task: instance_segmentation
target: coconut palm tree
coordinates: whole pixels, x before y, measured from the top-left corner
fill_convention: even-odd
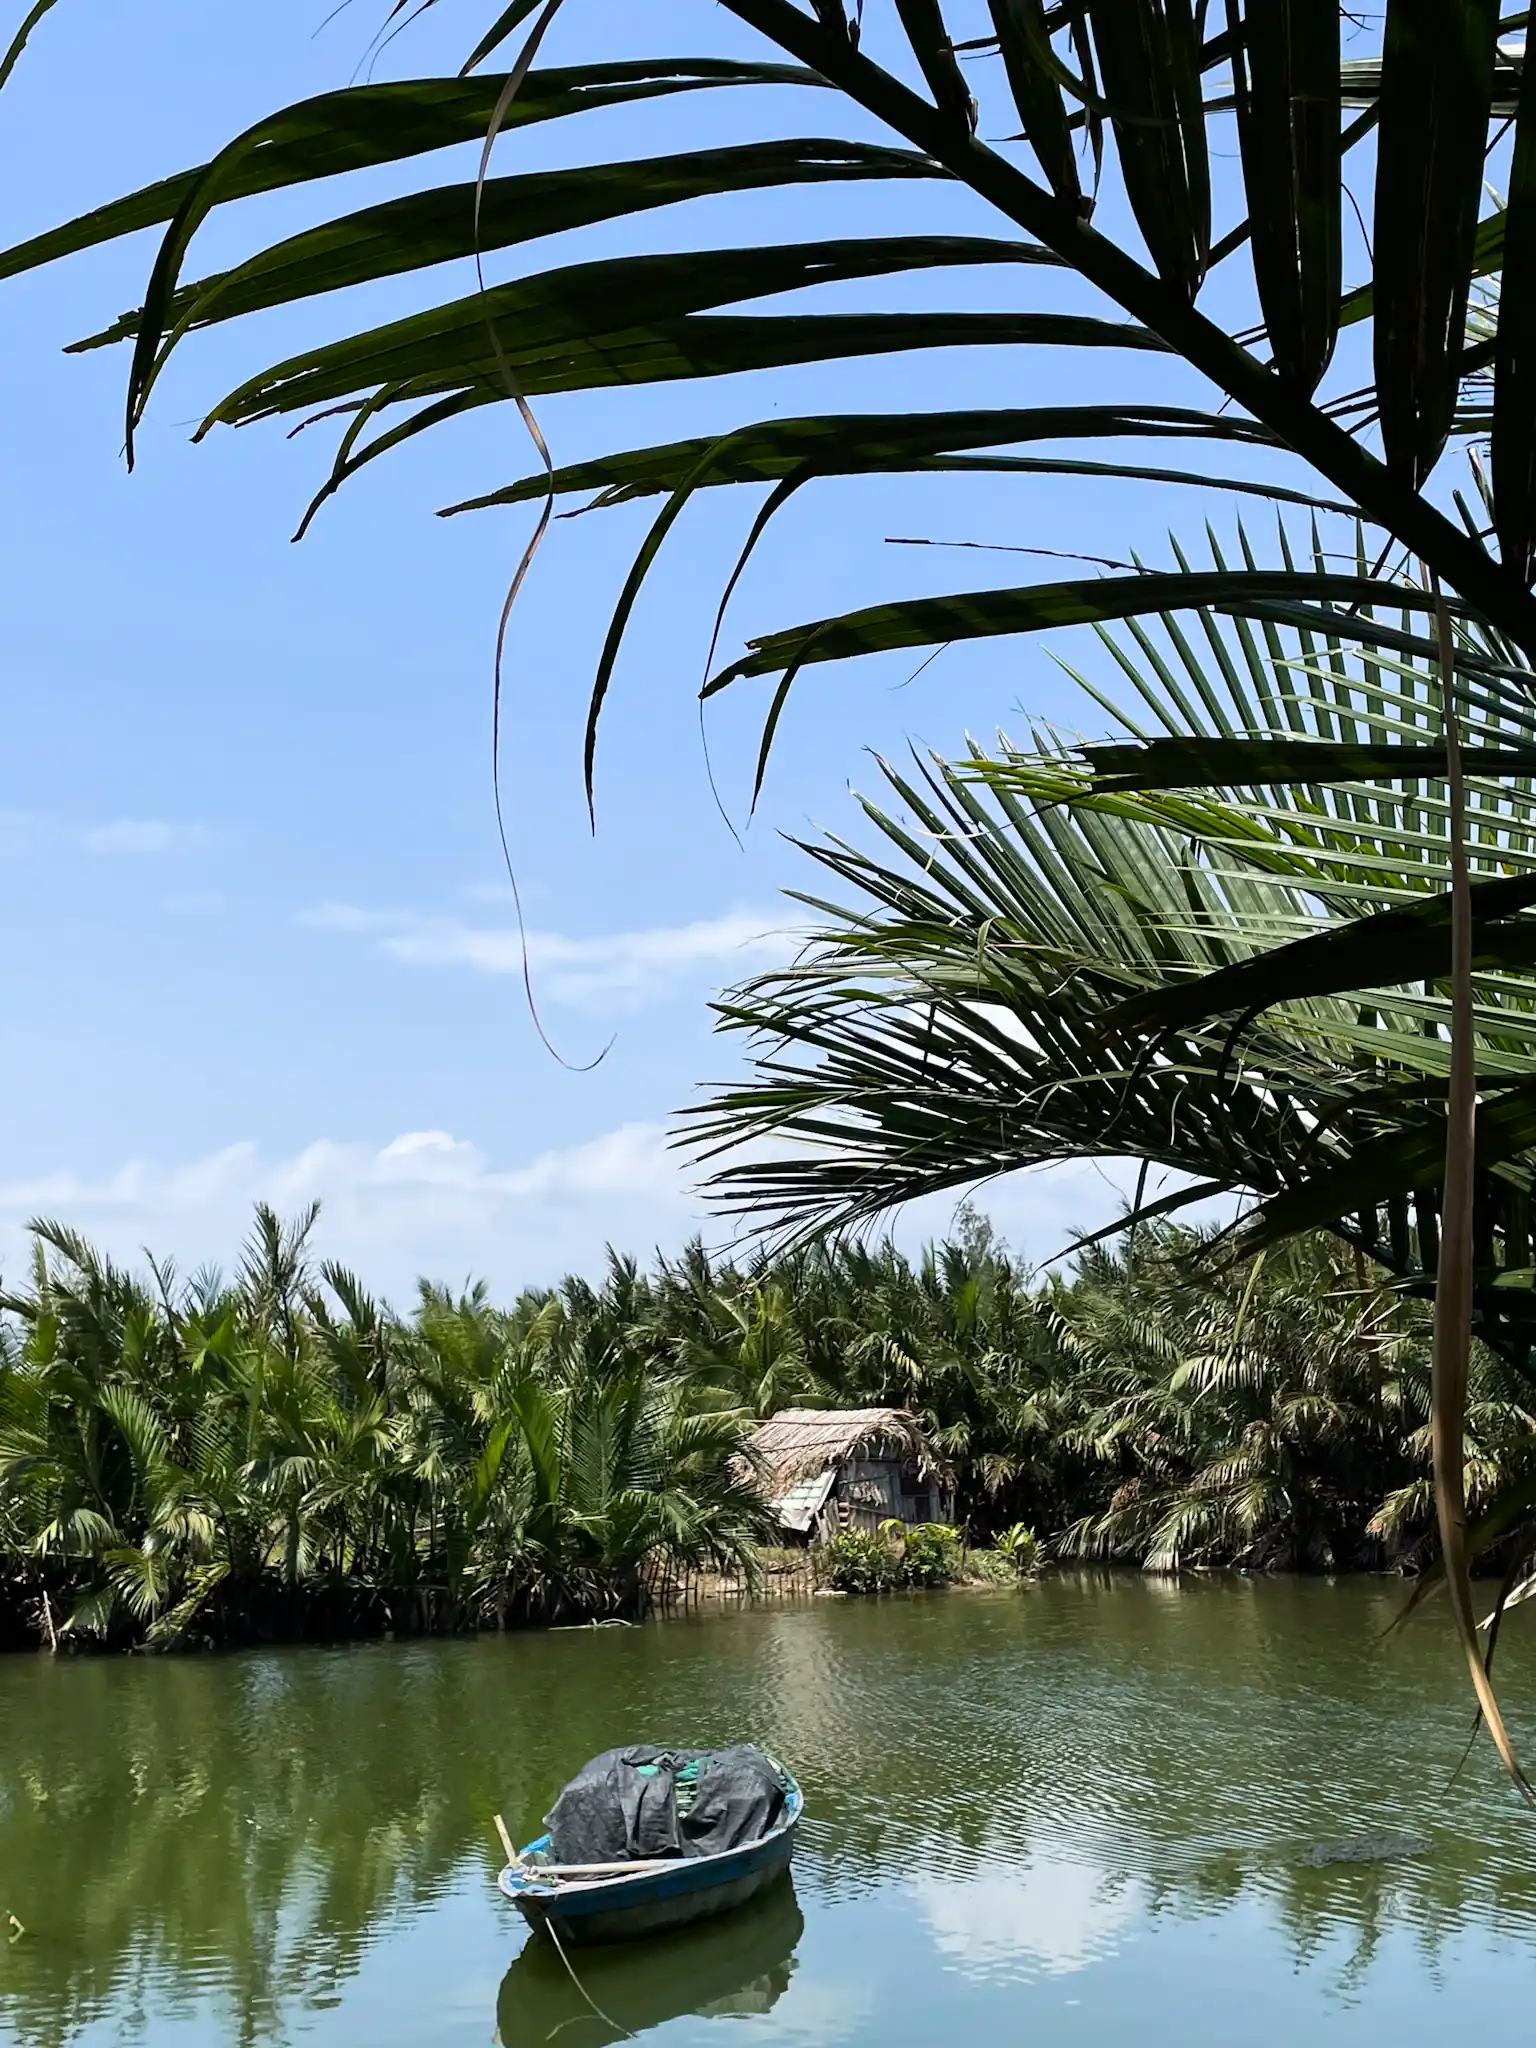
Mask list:
[[[805,848],[832,883],[799,896],[818,921],[798,962],[758,978],[719,1006],[722,1028],[748,1038],[756,1070],[694,1111],[693,1127],[727,1206],[786,1236],[862,1226],[894,1205],[1029,1166],[1121,1155],[1144,1165],[1134,1212],[1148,1219],[1220,1193],[1249,1202],[1238,1245],[1253,1254],[1299,1230],[1323,1227],[1421,1293],[1432,1293],[1444,1207],[1445,1086],[1451,1060],[1450,794],[1435,741],[1443,711],[1438,669],[1411,645],[1366,652],[1303,622],[1253,624],[1205,610],[1189,634],[1176,616],[1099,635],[1119,687],[1079,676],[1126,738],[1085,747],[1048,731],[949,763],[883,764],[887,800],[864,802],[878,852],[831,840]],[[1516,692],[1466,685],[1466,847],[1477,932],[1474,971],[1478,1162],[1473,1204],[1476,1330],[1514,1370],[1529,1373],[1532,1337],[1530,1205],[1536,1157],[1530,1074],[1536,884],[1531,784],[1482,773],[1529,743],[1531,712]],[[1253,735],[1243,786],[1228,796],[1197,788],[1235,732]],[[1265,747],[1288,759],[1305,746],[1319,778],[1304,787],[1271,777]],[[1145,1169],[1168,1169],[1174,1185],[1146,1190]]]
[[[1211,1232],[1162,1223],[1135,1232],[1117,1248],[1094,1247],[1071,1280],[1053,1284],[1049,1316],[1063,1353],[1065,1433],[1102,1473],[1097,1498],[1057,1540],[1061,1555],[1120,1559],[1158,1571],[1214,1562],[1256,1569],[1356,1569],[1362,1565],[1422,1569],[1433,1557],[1435,1510],[1430,1479],[1431,1320],[1426,1307],[1387,1284],[1378,1268],[1327,1234],[1307,1234],[1244,1262],[1223,1258]],[[1485,1345],[1474,1351],[1464,1483],[1475,1514],[1530,1488],[1536,1442],[1528,1384]],[[1529,1551],[1529,1531],[1508,1521],[1490,1540],[1490,1563],[1519,1568]]]
[[[705,1336],[685,1335],[679,1346],[679,1361],[687,1373],[718,1384],[726,1398],[761,1419],[789,1406],[826,1404],[829,1391],[811,1369],[799,1306],[781,1282],[770,1282],[714,1295],[715,1312]]]

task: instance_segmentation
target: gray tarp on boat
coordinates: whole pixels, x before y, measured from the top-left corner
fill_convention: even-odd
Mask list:
[[[778,1766],[753,1744],[742,1744],[715,1751],[635,1745],[606,1752],[592,1760],[565,1786],[546,1818],[554,1862],[593,1863],[712,1855],[756,1841],[779,1825],[785,1810],[786,1782]]]

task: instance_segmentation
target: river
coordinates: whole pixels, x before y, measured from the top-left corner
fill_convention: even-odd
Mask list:
[[[1438,2044],[1486,2025],[1525,2029],[1536,1975],[1536,1829],[1480,1745],[1452,1785],[1470,1724],[1467,1693],[1443,1619],[1382,1639],[1404,1589],[1383,1583],[1062,1577],[1023,1591],[812,1603],[690,1616],[645,1627],[164,1660],[0,1658],[0,1924],[0,2006],[0,2038],[18,2043],[238,2048],[292,2040],[326,2048],[533,2048],[598,2048],[615,2039],[496,1892],[495,1810],[526,1840],[559,1785],[591,1752],[632,1739],[702,1743],[757,1736],[798,1771],[808,1801],[792,1889],[651,1950],[579,1956],[585,1988],[614,2021],[664,2048],[932,2048],[943,2041],[1186,2048]],[[1377,1829],[1417,1831],[1428,1846],[1410,1861],[1313,1865],[1316,1844]],[[1517,1731],[1536,1740],[1536,1664],[1515,1640],[1500,1653]]]

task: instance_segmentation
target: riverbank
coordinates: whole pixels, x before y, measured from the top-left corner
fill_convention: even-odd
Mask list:
[[[903,1580],[895,1574],[884,1585],[841,1584],[834,1562],[811,1550],[766,1547],[755,1555],[752,1571],[691,1570],[642,1589],[642,1596],[604,1606],[586,1599],[566,1609],[453,1622],[442,1601],[425,1601],[419,1587],[393,1602],[375,1589],[357,1586],[305,1587],[301,1599],[275,1579],[265,1590],[266,1597],[226,1611],[218,1634],[210,1626],[159,1645],[117,1644],[83,1631],[59,1631],[57,1616],[65,1610],[66,1590],[48,1594],[13,1578],[0,1593],[0,1652],[45,1652],[87,1656],[128,1649],[175,1653],[415,1640],[589,1626],[630,1626],[678,1615],[809,1600],[818,1596],[856,1598],[922,1586],[932,1591],[1017,1589],[1025,1576],[993,1551],[965,1554],[956,1543],[954,1573],[938,1581]],[[890,1531],[880,1541],[893,1558],[899,1553],[900,1536]]]

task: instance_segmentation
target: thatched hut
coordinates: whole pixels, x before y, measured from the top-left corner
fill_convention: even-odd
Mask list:
[[[787,1542],[815,1544],[846,1528],[873,1530],[893,1518],[910,1525],[951,1519],[954,1495],[950,1477],[915,1417],[895,1408],[846,1410],[789,1409],[777,1413],[758,1427],[751,1442],[762,1485]]]

